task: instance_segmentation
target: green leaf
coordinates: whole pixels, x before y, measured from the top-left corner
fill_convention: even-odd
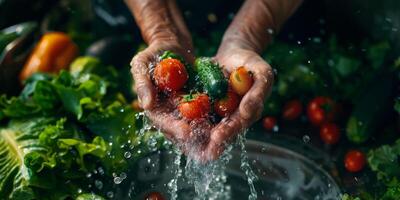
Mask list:
[[[72,88],[66,87],[61,85],[57,85],[56,87],[58,95],[59,95],[65,109],[67,111],[73,114],[79,119],[81,118],[83,113],[82,108],[80,102],[81,98],[83,98],[83,94]]]
[[[343,77],[346,77],[352,74],[357,71],[361,64],[361,62],[357,59],[345,56],[339,56],[337,63],[335,66],[335,68],[339,74]]]
[[[370,46],[367,51],[367,58],[371,64],[371,66],[375,69],[381,67],[385,60],[385,58],[387,54],[390,49],[390,45],[389,43],[385,41],[386,42],[381,42]]]
[[[77,200],[105,200],[104,198],[95,194],[83,194],[79,195],[76,199]]]
[[[400,115],[400,97],[397,97],[395,101],[395,105],[394,108]]]
[[[71,148],[74,148],[78,153],[80,158],[78,164],[81,164],[83,168],[84,166],[84,156],[88,155],[92,155],[97,157],[102,158],[106,155],[107,147],[107,146],[103,138],[99,137],[95,137],[92,142],[93,143],[86,143],[81,140],[77,139],[59,139],[58,141],[58,145],[60,149],[71,150]]]
[[[400,140],[397,140],[395,144],[391,146],[387,145],[384,145],[376,149],[372,150],[368,153],[368,162],[372,171],[375,171],[379,180],[383,180],[386,181],[390,180],[394,177],[399,177],[400,175],[400,167],[399,163],[400,149]]]
[[[35,152],[46,152],[47,148],[39,143],[37,138],[39,134],[38,133],[43,127],[43,123],[48,122],[48,120],[41,117],[40,119],[24,121],[16,124],[17,126],[5,129],[0,129],[0,171],[0,176],[2,177],[0,180],[0,196],[8,199],[17,196],[24,196],[28,199],[32,199],[33,195],[32,191],[28,188],[31,177],[29,170],[25,164],[25,155]],[[26,132],[26,127],[30,127],[32,129]],[[21,130],[18,126],[25,128]]]
[[[57,95],[55,95],[56,91],[54,87],[50,82],[46,81],[38,81],[35,86],[32,98],[36,105],[38,105],[41,109],[46,110],[50,110],[55,108],[59,102],[59,99]]]

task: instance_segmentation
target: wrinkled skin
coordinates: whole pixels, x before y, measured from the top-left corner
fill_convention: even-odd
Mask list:
[[[135,56],[131,63],[135,86],[141,106],[145,109],[146,114],[156,127],[160,129],[166,137],[174,142],[186,153],[199,160],[205,162],[217,159],[223,152],[227,144],[234,139],[236,135],[240,133],[261,117],[264,100],[269,93],[273,82],[273,75],[272,68],[259,55],[271,38],[268,27],[276,31],[279,27],[296,8],[300,4],[300,0],[274,0],[246,1],[225,34],[217,54],[214,59],[222,65],[226,76],[232,72],[236,67],[243,66],[253,73],[254,83],[252,87],[243,98],[237,110],[231,115],[216,125],[204,129],[210,133],[205,136],[201,136],[200,144],[195,144],[194,141],[199,141],[199,136],[193,133],[191,124],[187,120],[177,117],[174,112],[172,104],[157,101],[157,92],[151,80],[149,70],[151,65],[155,63],[158,55],[167,50],[183,55],[186,60],[192,63],[194,59],[192,43],[190,34],[176,5],[176,1],[152,0],[125,0],[132,11],[142,32],[143,37],[149,47]]]

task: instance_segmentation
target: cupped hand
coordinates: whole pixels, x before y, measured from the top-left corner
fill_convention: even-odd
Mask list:
[[[253,74],[254,83],[248,92],[243,97],[237,110],[231,115],[226,117],[211,130],[209,142],[200,156],[201,160],[206,161],[217,159],[223,152],[227,144],[233,140],[237,135],[241,133],[261,117],[263,109],[264,101],[267,96],[270,93],[274,77],[273,71],[270,65],[263,60],[256,52],[250,50],[238,48],[232,45],[231,47],[221,46],[215,58],[223,67],[225,74],[229,74],[239,66],[243,66]]]
[[[176,113],[176,103],[172,97],[166,100],[158,98],[158,92],[151,78],[151,71],[159,61],[159,57],[164,51],[168,50],[176,53],[184,57],[187,62],[193,63],[194,57],[190,48],[184,48],[188,45],[181,45],[174,41],[164,41],[160,42],[154,42],[147,48],[135,56],[134,57],[131,62],[131,72],[135,81],[134,88],[138,96],[140,106],[145,110],[145,114],[156,128],[162,131],[166,138],[167,138],[183,148],[183,144],[193,141],[191,131],[191,127],[188,121],[178,117]],[[187,150],[183,149],[181,150],[185,151]]]

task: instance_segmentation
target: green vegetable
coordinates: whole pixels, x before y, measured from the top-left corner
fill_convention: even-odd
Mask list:
[[[396,97],[398,98],[395,100],[395,106],[394,107],[396,111],[400,114],[400,97]]]
[[[83,194],[79,195],[76,199],[77,200],[105,200],[104,198],[95,194]]]
[[[368,84],[361,93],[350,117],[347,124],[346,133],[349,140],[355,143],[361,143],[366,141],[378,128],[381,122],[384,118],[386,112],[390,103],[392,87],[392,81],[391,74],[387,76],[383,76],[383,81],[376,81],[374,80]]]
[[[228,82],[225,78],[219,65],[214,61],[210,58],[202,57],[195,59],[195,68],[199,76],[199,78],[203,86],[203,90],[212,98],[221,98],[226,94],[228,87]]]
[[[400,177],[400,167],[399,163],[400,159],[400,140],[398,140],[392,145],[383,145],[380,147],[376,149],[369,151],[368,156],[368,162],[370,167],[373,171],[377,173],[377,176],[378,180],[384,181],[388,181],[392,180],[393,177]]]
[[[112,68],[103,65],[96,59],[85,57],[76,59],[70,72],[64,71],[56,76],[37,74],[31,77],[20,95],[15,97],[0,96],[0,197],[7,199],[39,199],[43,200],[62,199],[102,199],[106,192],[114,190],[114,186],[112,173],[118,174],[122,172],[129,174],[135,167],[136,161],[149,153],[162,148],[163,140],[162,134],[151,131],[138,132],[143,125],[141,118],[137,118],[135,113],[122,94],[118,92],[118,76]],[[96,181],[100,181],[102,185],[102,190],[92,194],[93,190],[90,186]],[[88,174],[101,169],[102,176],[88,178]],[[125,155],[126,152],[132,152],[128,160]]]

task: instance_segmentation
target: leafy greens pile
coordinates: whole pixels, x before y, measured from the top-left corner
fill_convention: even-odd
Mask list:
[[[141,119],[130,106],[125,95],[119,92],[119,74],[116,69],[102,64],[97,59],[89,57],[81,57],[74,61],[70,67],[70,71],[63,71],[57,76],[46,74],[35,74],[26,82],[23,90],[19,96],[8,98],[4,95],[0,97],[0,197],[7,199],[18,199],[22,200],[37,199],[102,199],[106,191],[112,191],[114,186],[112,173],[128,172],[139,158],[146,154],[161,148],[164,138],[158,133],[150,130],[138,132],[144,126]],[[128,160],[123,156],[127,152],[133,152]],[[148,140],[156,141],[149,145]],[[100,183],[95,187],[94,181]]]

